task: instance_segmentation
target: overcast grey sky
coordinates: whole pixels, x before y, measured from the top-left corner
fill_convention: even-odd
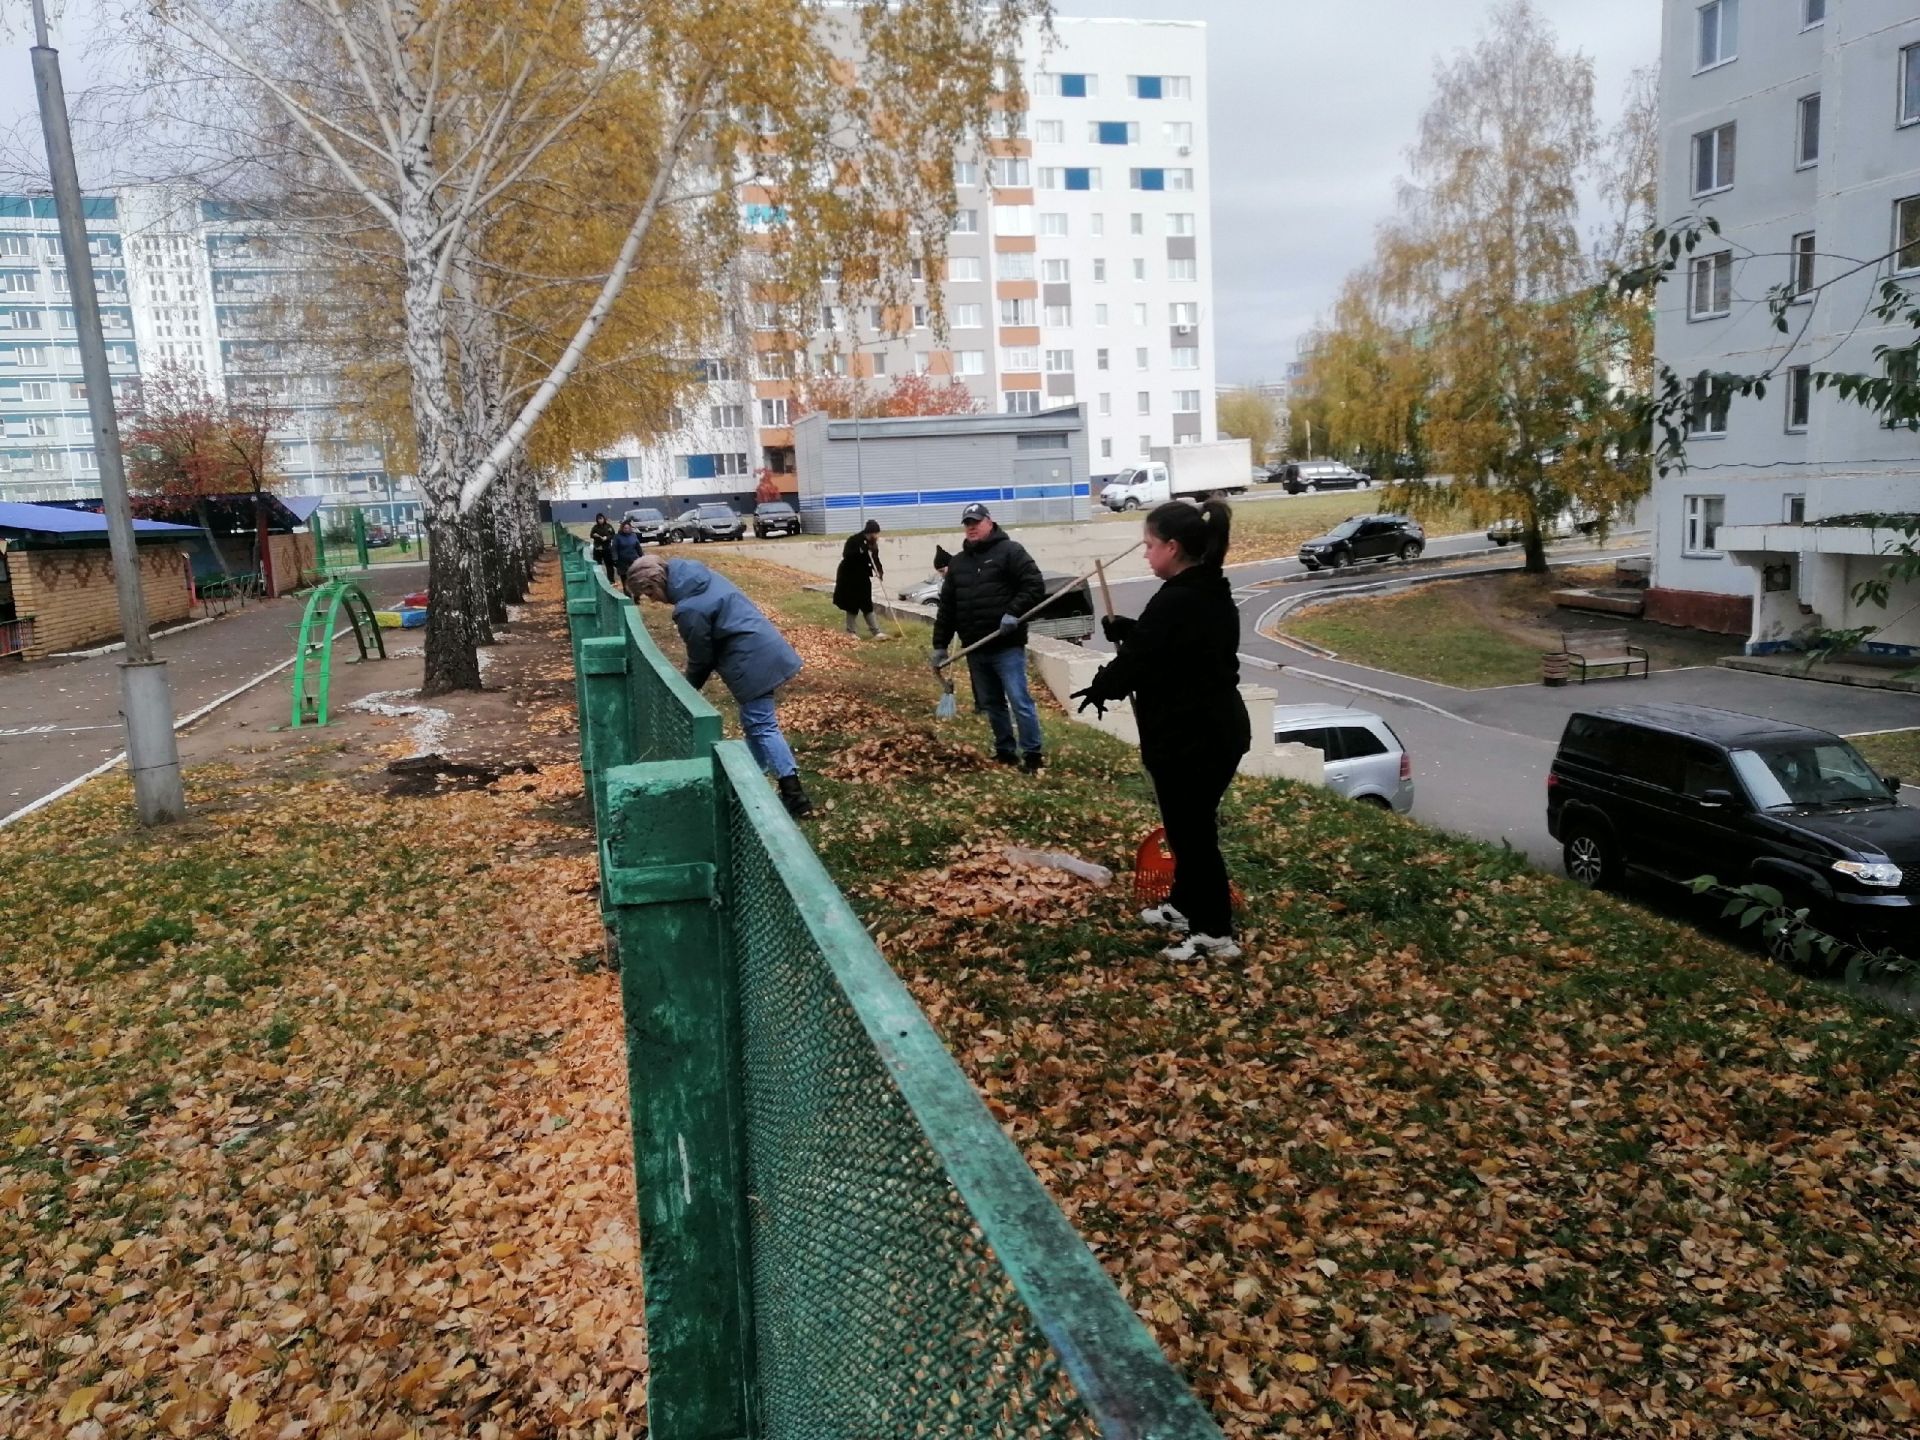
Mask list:
[[[1203,20],[1208,24],[1217,362],[1222,385],[1281,377],[1302,335],[1328,307],[1344,275],[1370,255],[1374,227],[1392,211],[1394,187],[1429,95],[1435,62],[1473,44],[1484,28],[1492,0],[1054,0],[1057,14]],[[1535,0],[1566,46],[1594,59],[1601,121],[1615,120],[1630,71],[1658,59],[1661,0]],[[27,0],[0,0],[0,13],[16,25],[0,27],[0,133],[34,111],[26,38],[18,27]],[[59,38],[70,91],[80,90],[87,80],[84,21],[96,7],[87,0],[69,0],[74,26]]]

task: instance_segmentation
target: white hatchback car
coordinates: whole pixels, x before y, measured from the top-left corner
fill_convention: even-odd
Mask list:
[[[1275,706],[1274,716],[1274,742],[1303,744],[1320,751],[1324,758],[1324,785],[1337,794],[1405,814],[1413,808],[1414,788],[1410,755],[1386,721],[1379,715],[1356,709],[1323,704]]]

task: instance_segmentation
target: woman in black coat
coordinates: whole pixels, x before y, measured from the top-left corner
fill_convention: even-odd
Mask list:
[[[1141,912],[1142,921],[1185,936],[1161,954],[1178,962],[1205,956],[1231,960],[1242,952],[1234,941],[1229,878],[1218,841],[1218,808],[1242,758],[1250,747],[1250,723],[1239,689],[1240,617],[1222,568],[1230,540],[1231,509],[1217,500],[1198,508],[1183,500],[1158,506],[1145,520],[1145,552],[1153,574],[1165,582],[1136,620],[1114,617],[1106,622],[1107,637],[1118,645],[1118,653],[1075,698],[1104,715],[1104,704],[1131,696],[1144,765],[1153,783],[1176,868],[1168,902]]]
[[[599,512],[590,531],[591,554],[593,562],[607,571],[610,582],[618,585],[621,577],[613,570],[610,556],[611,542],[615,531],[605,512]]]
[[[878,552],[878,538],[881,528],[877,521],[868,520],[861,531],[847,538],[836,573],[833,604],[844,612],[846,633],[856,635],[855,615],[863,616],[870,635],[875,638],[887,638],[877,626],[874,615],[873,582],[876,577],[884,581],[884,570]]]

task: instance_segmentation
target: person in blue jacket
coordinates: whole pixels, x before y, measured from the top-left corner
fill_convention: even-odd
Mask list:
[[[611,580],[625,575],[628,569],[644,553],[641,539],[630,520],[623,519],[618,529],[610,536],[608,559]]]
[[[736,586],[700,562],[680,559],[665,561],[650,553],[633,562],[624,574],[629,595],[671,605],[674,622],[687,652],[685,679],[697,690],[717,671],[737,703],[746,742],[762,769],[775,776],[783,804],[795,819],[809,815],[814,807],[801,786],[795,758],[777,722],[776,691],[799,673],[804,662],[778,630]]]

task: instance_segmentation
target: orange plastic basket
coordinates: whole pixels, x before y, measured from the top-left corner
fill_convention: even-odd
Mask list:
[[[1137,850],[1133,886],[1135,903],[1143,907],[1155,906],[1165,901],[1170,894],[1174,876],[1174,855],[1166,845],[1165,830],[1162,825],[1147,833]],[[1244,898],[1237,885],[1230,885],[1230,901],[1237,910],[1244,905]]]

